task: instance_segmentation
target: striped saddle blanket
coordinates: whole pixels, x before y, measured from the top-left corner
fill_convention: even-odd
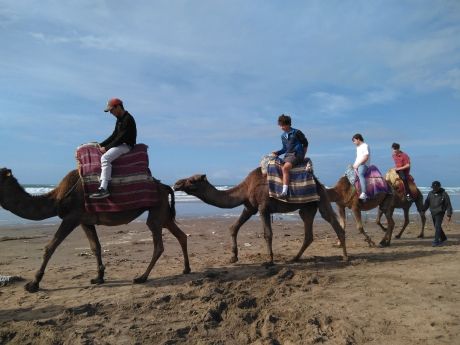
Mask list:
[[[149,169],[147,146],[143,144],[136,144],[130,152],[121,156],[112,163],[112,179],[109,185],[110,196],[104,199],[90,199],[89,195],[97,191],[99,187],[100,183],[101,164],[100,160],[102,155],[97,144],[92,143],[79,146],[76,152],[76,157],[78,165],[78,170],[83,181],[85,196],[85,206],[87,211],[92,212],[118,212],[128,210],[152,207],[159,203],[159,195],[158,184],[153,178]]]
[[[389,193],[390,191],[388,184],[377,167],[371,164],[365,174],[366,184],[366,193],[369,199],[371,199],[380,193]],[[353,168],[354,167],[349,166],[345,173],[351,184],[355,186],[356,192],[359,195],[361,191],[359,180],[357,173]]]
[[[317,201],[321,198],[317,195],[316,185],[313,173],[306,170],[306,168],[310,161],[308,158],[305,162],[291,169],[288,196],[287,200],[279,199],[279,195],[281,194],[283,185],[282,178],[282,165],[283,161],[279,158],[274,158],[269,161],[267,168],[267,177],[269,189],[269,196],[276,199],[290,203],[305,203]]]

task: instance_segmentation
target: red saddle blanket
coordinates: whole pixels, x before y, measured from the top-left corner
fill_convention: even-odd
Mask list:
[[[146,145],[142,144],[136,144],[130,152],[121,156],[112,163],[112,179],[109,184],[110,196],[104,199],[90,199],[89,195],[97,191],[99,187],[100,183],[101,164],[100,159],[102,154],[96,144],[86,144],[77,148],[76,157],[78,164],[78,170],[83,181],[85,196],[85,206],[87,211],[92,212],[114,212],[151,207],[159,203],[159,196],[158,183],[153,178],[149,169],[149,165]]]

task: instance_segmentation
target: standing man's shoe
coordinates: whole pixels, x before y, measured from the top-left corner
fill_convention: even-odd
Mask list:
[[[92,194],[91,193],[89,197],[92,199],[102,199],[107,197],[111,194],[107,190],[103,188],[99,188],[97,192]]]

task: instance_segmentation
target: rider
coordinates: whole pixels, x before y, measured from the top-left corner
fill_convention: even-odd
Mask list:
[[[357,133],[352,137],[352,141],[356,146],[356,158],[353,167],[358,173],[359,180],[361,189],[361,193],[359,199],[363,200],[367,200],[365,174],[367,171],[370,164],[370,150],[368,144],[365,143],[363,138],[361,134]]]
[[[279,196],[280,198],[287,199],[288,193],[288,187],[290,178],[289,173],[292,168],[304,161],[308,146],[308,141],[303,133],[299,130],[291,127],[291,117],[287,115],[283,114],[278,117],[278,124],[283,132],[281,136],[282,144],[283,146],[281,150],[275,151],[274,150],[273,155],[278,156],[284,154],[284,163],[282,167],[283,179],[283,187],[282,192]]]
[[[410,168],[411,164],[410,161],[410,157],[405,153],[400,150],[400,144],[396,143],[392,143],[392,148],[393,152],[392,157],[394,161],[395,165],[395,169],[399,176],[403,180],[407,201],[413,201],[411,196],[408,182],[410,174]]]
[[[102,155],[101,158],[101,169],[100,186],[97,192],[90,195],[90,198],[99,199],[105,198],[109,196],[108,185],[110,179],[111,181],[112,162],[122,155],[130,151],[136,143],[137,132],[135,120],[134,120],[133,116],[126,111],[121,100],[117,98],[113,98],[108,101],[106,109],[103,111],[109,112],[117,118],[114,131],[108,138],[99,144]]]

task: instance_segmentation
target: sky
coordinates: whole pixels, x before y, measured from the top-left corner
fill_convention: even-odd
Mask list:
[[[356,150],[350,138],[360,132],[371,148],[371,160],[383,173],[393,166],[391,144],[396,141],[411,158],[413,176],[419,186],[429,186],[433,180],[440,180],[444,186],[460,186],[460,1],[359,1],[197,0],[193,1],[101,0],[55,1],[0,0],[0,167],[9,167],[21,184],[58,183],[67,172],[76,168],[75,149],[82,143],[105,140],[113,131],[115,118],[103,110],[108,99],[117,96],[137,121],[138,141],[149,146],[150,169],[155,177],[169,184],[193,174],[204,173],[214,185],[236,184],[258,165],[263,155],[281,149],[281,131],[277,124],[277,117],[283,113],[292,116],[293,127],[302,130],[309,140],[308,156],[313,160],[316,175],[327,185],[333,185],[355,159]]]

